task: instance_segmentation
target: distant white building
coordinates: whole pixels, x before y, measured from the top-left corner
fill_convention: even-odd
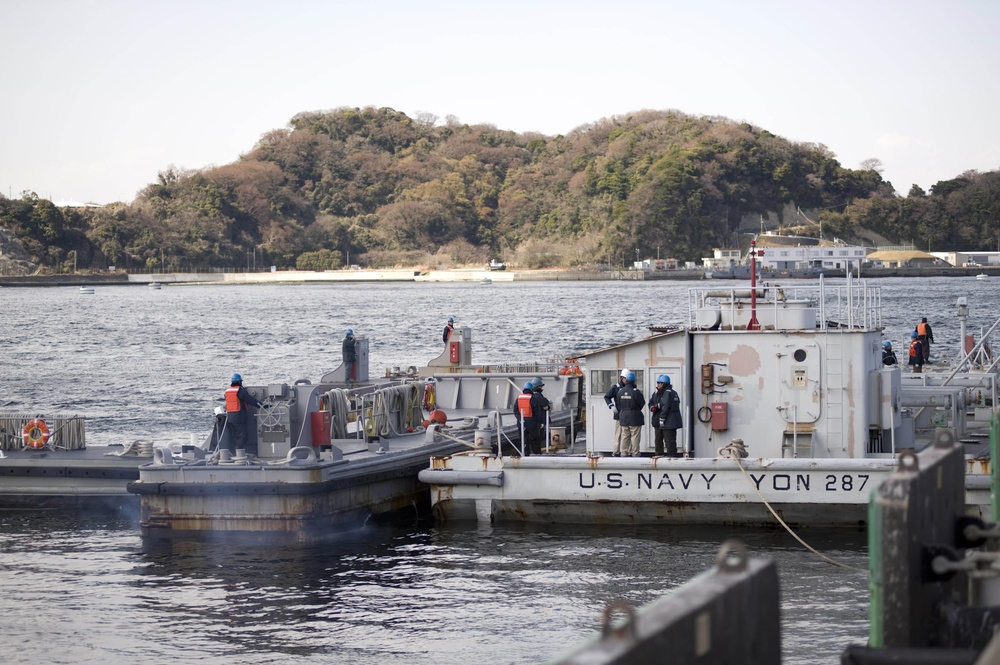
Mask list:
[[[787,270],[809,268],[839,269],[844,270],[863,261],[868,252],[868,248],[855,246],[829,246],[818,245],[790,247],[786,246],[766,247],[759,247],[758,251],[763,253],[761,261],[763,267],[778,270]]]
[[[962,267],[993,266],[1000,265],[1000,252],[986,251],[965,251],[963,252],[929,252],[934,256],[956,267]]]
[[[781,245],[773,246],[757,244],[758,262],[762,268],[778,271],[785,270],[799,270],[811,268],[820,268],[836,270],[844,270],[864,260],[871,248],[856,246],[834,245]],[[712,258],[702,258],[705,269],[728,269],[733,265],[741,265],[743,260],[741,251],[736,249],[714,249]],[[766,243],[766,239],[762,236],[761,241]]]

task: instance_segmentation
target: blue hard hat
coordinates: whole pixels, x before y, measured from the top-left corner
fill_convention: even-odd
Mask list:
[[[448,322],[454,322],[454,318],[453,317],[449,317],[448,320]]]
[[[533,386],[536,387],[540,387],[545,385],[541,377],[535,377],[532,381]]]
[[[532,381],[529,381],[524,384],[524,390],[529,390],[529,391],[534,389],[534,385]]]
[[[348,328],[346,332],[347,335],[353,335],[353,329]]]
[[[886,348],[891,347],[891,342],[889,341],[885,341],[883,345]]]
[[[918,337],[918,333],[914,331],[914,332],[911,333],[911,338],[916,338]]]
[[[657,383],[670,384],[670,378],[668,375],[662,374],[657,377],[656,381]]]
[[[231,383],[238,383],[242,382],[242,378],[240,374],[238,373],[234,373],[231,379]]]
[[[636,380],[636,376],[634,372],[629,372],[626,377],[626,381],[630,381],[634,382]]]

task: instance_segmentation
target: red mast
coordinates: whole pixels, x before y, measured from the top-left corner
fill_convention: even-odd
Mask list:
[[[761,328],[756,316],[756,260],[757,256],[756,243],[755,239],[750,242],[750,253],[751,263],[750,267],[751,287],[751,317],[746,330],[760,330]]]

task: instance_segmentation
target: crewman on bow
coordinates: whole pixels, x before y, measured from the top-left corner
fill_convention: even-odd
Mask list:
[[[226,418],[226,429],[231,429],[231,436],[230,441],[234,444],[230,448],[231,453],[235,450],[244,450],[249,453],[256,454],[257,450],[247,450],[247,422],[250,411],[249,407],[259,408],[261,404],[242,384],[242,376],[238,373],[234,373],[231,378],[231,385],[225,392]]]

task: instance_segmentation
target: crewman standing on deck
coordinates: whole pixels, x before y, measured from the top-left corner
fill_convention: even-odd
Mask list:
[[[355,369],[357,357],[356,342],[352,329],[346,329],[346,334],[342,344],[342,352],[343,362],[345,369],[345,381],[350,382],[355,379]]]
[[[629,371],[628,369],[622,369],[617,383],[610,388],[604,395],[604,399],[613,415],[614,425],[614,444],[612,456],[621,457],[622,430],[619,415],[618,393],[625,384]]]
[[[636,386],[636,376],[634,372],[629,372],[626,378],[625,386],[618,391],[618,400],[619,416],[622,432],[622,456],[638,456],[642,429],[644,422],[644,416],[641,410],[646,406],[645,398]]]
[[[934,341],[931,327],[927,321],[927,317],[923,317],[916,327],[915,332],[922,345],[924,362],[930,362],[929,358],[930,350],[930,344]]]
[[[913,373],[921,373],[924,362],[923,351],[923,347],[918,337],[918,333],[915,330],[911,335],[911,343],[909,349],[909,364]]]
[[[533,382],[529,381],[524,384],[522,392],[518,397],[516,407],[516,416],[521,425],[523,433],[522,445],[525,456],[541,454],[541,436],[544,423],[544,413],[547,408],[545,398],[535,392]]]
[[[443,343],[447,344],[451,334],[454,328],[454,317],[449,317],[443,331]]]
[[[230,429],[233,446],[229,451],[240,450],[247,450],[247,422],[250,411],[249,406],[259,408],[261,404],[243,385],[242,378],[239,373],[234,373],[231,378],[231,385],[225,392],[226,418],[226,429]],[[256,453],[256,450],[246,452]]]

